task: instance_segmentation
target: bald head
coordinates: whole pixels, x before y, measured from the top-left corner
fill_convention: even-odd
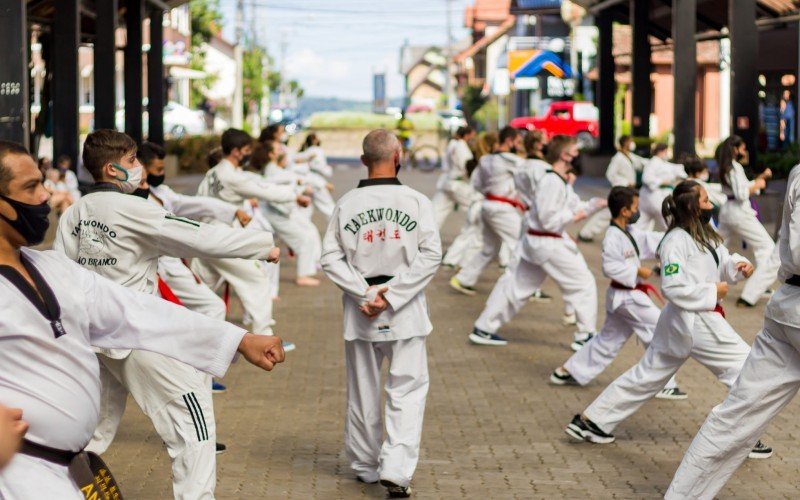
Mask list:
[[[395,156],[402,150],[399,141],[393,133],[384,129],[377,129],[368,133],[364,139],[362,144],[363,152],[362,161],[369,167],[378,164],[385,163],[389,163],[394,167],[395,161]]]

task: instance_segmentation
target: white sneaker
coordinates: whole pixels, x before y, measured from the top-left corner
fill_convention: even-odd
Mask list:
[[[562,324],[566,326],[572,326],[577,324],[577,322],[576,313],[568,314],[565,313],[563,317],[562,318]]]
[[[588,342],[594,337],[594,333],[576,333],[575,338],[576,338],[570,346],[573,351],[577,352]]]

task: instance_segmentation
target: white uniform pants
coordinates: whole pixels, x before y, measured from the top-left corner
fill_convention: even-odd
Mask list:
[[[714,373],[721,382],[729,387],[733,385],[751,348],[735,333],[712,332],[700,318],[695,319],[693,332],[687,332],[691,337],[691,348],[688,356],[680,355],[669,350],[666,346],[668,342],[652,342],[639,363],[612,382],[583,413],[605,432],[612,433],[616,426],[635,412],[662,389],[690,356]],[[724,342],[719,339],[719,335],[725,335]],[[655,334],[656,338],[661,332],[657,328]],[[669,330],[664,330],[664,334],[669,334]]]
[[[755,270],[742,289],[741,298],[751,304],[756,304],[764,292],[775,282],[780,263],[779,258],[775,259],[771,258],[774,250],[775,244],[764,227],[757,219],[751,210],[745,210],[735,202],[729,202],[722,206],[719,221],[719,231],[725,240],[725,245],[729,248],[734,248],[732,239],[736,238],[744,241],[751,247],[755,257]]]
[[[409,486],[418,461],[425,404],[429,383],[425,337],[414,337],[409,339],[381,342],[357,340],[345,342],[347,381],[347,412],[345,426],[345,450],[352,469],[358,476],[367,481],[386,479],[402,486]],[[385,409],[386,437],[384,441],[384,423],[381,418],[381,366],[384,358],[388,359],[389,371],[385,387],[387,398]]]
[[[317,275],[317,265],[321,256],[321,241],[319,232],[312,222],[296,210],[288,217],[268,209],[266,214],[277,235],[296,253],[297,267],[297,277],[310,277]]]
[[[193,259],[192,264],[192,271],[199,276],[201,280],[211,288],[216,289],[223,279],[234,290],[239,298],[246,313],[252,322],[251,331],[259,334],[272,335],[271,323],[272,319],[272,283],[263,270],[263,266],[272,266],[272,264],[260,261],[240,259]]]
[[[443,259],[443,264],[462,267],[471,259],[480,252],[483,246],[482,232],[481,209],[482,202],[475,202],[470,205],[467,211],[466,219],[460,232],[449,247]]]
[[[663,200],[670,194],[669,190],[660,189],[656,191],[651,191],[645,187],[640,190],[640,202],[639,206],[640,214],[640,220],[633,226],[642,231],[649,231],[654,229],[658,231],[662,231],[666,230],[666,223],[661,212]]]
[[[670,499],[713,499],[745,459],[769,423],[794,397],[800,388],[800,329],[775,322],[766,317],[764,327],[757,336],[739,377],[725,400],[713,409],[691,444],[678,469],[665,498]]]
[[[84,500],[84,496],[80,491],[70,475],[67,467],[55,464],[36,458],[21,454],[16,454],[8,466],[0,471],[0,499],[11,500],[45,499],[62,500]]]
[[[313,206],[324,216],[326,220],[330,220],[335,206],[335,201],[330,191],[325,187],[318,188],[315,188],[313,198]]]
[[[586,335],[578,335],[596,332],[597,310],[597,293],[595,280],[581,253],[565,248],[553,252],[542,265],[537,265],[517,256],[506,271],[499,279],[489,297],[485,308],[475,323],[476,328],[493,334],[503,325],[513,318],[534,292],[539,289],[547,276],[551,277],[560,288],[565,302],[576,313],[577,325],[576,339],[583,339]]]
[[[185,364],[159,354],[135,349],[126,359],[113,359],[100,354],[101,401],[100,421],[87,450],[102,454],[112,442],[125,409],[128,391],[142,410],[151,420],[157,432],[166,445],[172,464],[174,498],[188,500],[213,498],[216,481],[216,433],[210,383],[207,375]]]
[[[449,215],[458,210],[458,205],[452,194],[440,189],[435,192],[435,193],[431,200],[433,207],[435,220],[438,228],[441,229]]]
[[[584,225],[579,232],[579,236],[585,239],[593,239],[604,234],[610,224],[611,218],[610,211],[606,208],[605,208],[593,214]]]
[[[480,253],[474,256],[460,271],[456,277],[461,283],[467,286],[474,286],[486,266],[499,254],[503,242],[510,248],[514,248],[520,236],[522,223],[522,217],[516,208],[506,203],[491,201],[484,201],[481,212],[483,224],[482,236],[483,240],[483,247]]]
[[[586,385],[599,375],[615,358],[629,337],[635,333],[646,349],[652,341],[653,333],[661,311],[648,299],[637,302],[632,298],[622,303],[612,312],[608,312],[604,323],[599,333],[569,358],[564,367],[580,385]],[[677,387],[674,377],[666,385],[667,389]],[[640,294],[643,292],[629,292],[633,294]]]

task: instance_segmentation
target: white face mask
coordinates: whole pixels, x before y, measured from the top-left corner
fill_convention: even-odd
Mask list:
[[[706,171],[698,175],[697,179],[704,182],[708,182],[709,178],[710,178],[710,174]]]
[[[123,174],[123,178],[117,177],[121,188],[124,193],[127,194],[133,193],[139,186],[142,180],[144,170],[142,166],[138,165],[130,169],[126,169],[117,163],[112,163],[112,166],[117,170]]]

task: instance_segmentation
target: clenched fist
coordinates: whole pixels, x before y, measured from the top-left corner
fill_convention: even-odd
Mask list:
[[[239,344],[237,351],[243,355],[248,362],[267,371],[271,371],[276,364],[281,363],[285,360],[285,353],[282,344],[281,338],[275,336],[257,335],[250,333],[246,333]]]

